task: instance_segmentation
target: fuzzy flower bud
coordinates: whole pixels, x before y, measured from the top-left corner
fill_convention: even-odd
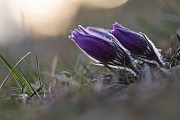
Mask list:
[[[108,32],[112,34],[126,49],[130,51],[130,52],[134,58],[141,58],[146,59],[151,61],[155,61],[159,63],[161,65],[163,65],[163,61],[162,61],[160,52],[159,51],[155,46],[148,38],[146,35],[140,32],[140,33],[135,32],[129,29],[124,27],[117,23],[113,24],[113,30],[109,30]]]
[[[79,26],[79,30],[76,29],[72,31],[71,32],[72,35],[69,36],[83,52],[87,54],[89,57],[94,59],[98,61],[103,64],[105,64],[117,66],[126,66],[132,68],[133,66],[132,59],[130,55],[129,55],[127,51],[114,36],[107,32],[107,30],[91,27],[86,28],[86,29],[81,26]]]

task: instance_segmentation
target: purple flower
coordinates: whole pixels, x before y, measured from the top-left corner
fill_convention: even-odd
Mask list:
[[[163,63],[161,59],[161,55],[158,50],[154,45],[147,37],[146,35],[142,33],[138,33],[130,30],[130,29],[124,27],[117,23],[114,23],[113,26],[113,30],[109,30],[108,32],[112,34],[127,50],[129,50],[133,57],[137,58],[139,57],[144,59],[156,61],[160,64],[162,65]]]
[[[107,30],[90,27],[86,28],[86,29],[79,25],[79,30],[76,29],[72,31],[71,32],[72,35],[69,36],[83,52],[84,52],[90,57],[104,64],[106,64],[118,66],[125,66],[129,67],[129,65],[132,69],[132,59],[130,55],[128,54],[127,54],[126,50],[119,42],[114,36],[107,32]]]

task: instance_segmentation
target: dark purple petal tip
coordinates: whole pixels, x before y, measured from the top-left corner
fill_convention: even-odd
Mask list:
[[[80,25],[78,25],[78,27],[81,33],[85,34],[89,34],[88,33],[84,27]]]
[[[124,27],[116,22],[113,24],[113,26],[115,29],[118,28],[122,28]]]

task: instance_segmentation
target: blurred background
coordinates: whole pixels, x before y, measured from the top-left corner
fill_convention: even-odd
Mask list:
[[[112,29],[112,25],[115,21],[135,31],[139,31],[143,32],[159,47],[163,49],[167,49],[170,45],[171,41],[170,42],[171,36],[176,35],[176,32],[180,31],[180,0],[111,0],[0,0],[0,53],[13,65],[23,56],[29,52],[33,53],[26,59],[28,64],[33,66],[35,61],[35,56],[37,55],[39,61],[43,68],[50,71],[54,57],[58,56],[66,66],[66,69],[73,69],[76,62],[79,57],[89,60],[82,53],[68,37],[70,34],[70,30],[75,29],[80,24],[84,26],[90,26],[101,27],[107,29]],[[7,67],[0,60],[0,79],[4,79],[8,72]]]

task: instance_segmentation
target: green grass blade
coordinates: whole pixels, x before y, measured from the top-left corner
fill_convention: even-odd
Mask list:
[[[37,56],[36,57],[36,63],[38,75],[38,80],[41,87],[42,85],[42,81],[40,73],[39,64],[39,62]]]
[[[16,76],[20,81],[21,79],[22,84],[23,82],[24,84],[32,95],[35,91],[29,82],[16,71],[15,69],[22,60],[30,54],[30,53],[31,52],[27,53],[24,57],[20,59],[18,63],[13,67],[11,65],[1,54],[0,57],[2,60],[11,71],[8,76],[5,78],[9,78],[7,77],[10,76],[10,75],[12,72],[14,76]],[[5,79],[1,85],[0,86],[0,90],[4,84],[5,83],[7,79],[6,79]]]

